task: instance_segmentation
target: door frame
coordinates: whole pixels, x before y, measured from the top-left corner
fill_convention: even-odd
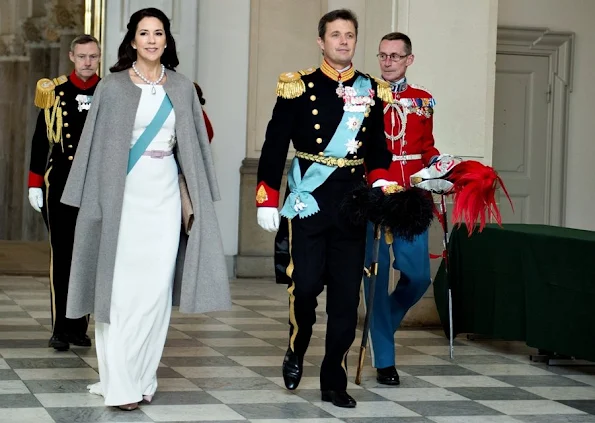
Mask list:
[[[525,56],[541,56],[549,58],[549,90],[547,134],[545,203],[544,210],[545,223],[550,225],[565,226],[566,196],[566,178],[568,135],[568,116],[569,96],[572,91],[573,81],[573,63],[575,36],[574,32],[557,32],[544,28],[535,28],[499,26],[497,30],[497,45],[496,54],[520,55]]]
[[[105,50],[104,43],[105,45],[105,20],[106,4],[105,0],[85,0],[84,33],[92,35],[99,41],[101,49]],[[104,76],[105,69],[104,68],[104,64],[105,58],[103,57],[99,64],[98,72],[99,76]]]

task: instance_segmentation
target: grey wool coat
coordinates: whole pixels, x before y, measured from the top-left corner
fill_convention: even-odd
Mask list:
[[[79,208],[75,232],[66,316],[73,319],[92,313],[96,321],[109,323],[112,284],[130,145],[136,113],[142,90],[134,84],[126,70],[111,74],[102,79],[96,89],[64,191],[60,202]],[[213,203],[220,199],[213,161],[201,107],[192,82],[184,76],[169,70],[163,86],[171,101],[176,115],[175,128],[177,138],[176,155],[181,171],[185,176],[195,215],[194,224],[188,236],[181,230],[174,285],[173,305],[179,305],[182,313],[201,313],[219,310],[229,310],[231,306],[228,278],[219,227]]]

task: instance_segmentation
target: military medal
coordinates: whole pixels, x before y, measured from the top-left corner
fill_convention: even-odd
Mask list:
[[[87,95],[82,94],[78,94],[75,98],[77,100],[78,104],[78,111],[81,112],[84,110],[89,110],[90,108],[92,97]]]
[[[336,90],[336,92],[339,98],[343,98],[345,95],[345,89],[341,80],[337,81],[339,82],[338,86]]]
[[[360,146],[360,142],[355,139],[350,139],[352,140],[348,140],[348,141],[345,145],[347,149],[347,153],[350,154],[356,154]]]
[[[361,112],[368,113],[370,109],[375,103],[373,98],[374,94],[374,90],[369,90],[367,95],[358,95],[358,92],[352,87],[341,87],[342,89],[344,104],[343,111],[354,112]]]
[[[357,117],[353,116],[349,117],[347,122],[345,123],[348,128],[349,129],[355,132],[356,131],[358,131],[361,126],[361,122],[362,123]]]

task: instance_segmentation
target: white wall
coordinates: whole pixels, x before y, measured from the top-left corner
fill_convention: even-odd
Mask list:
[[[411,36],[415,61],[408,71],[408,81],[426,87],[431,91],[437,101],[434,120],[434,132],[437,148],[442,152],[478,159],[487,164],[491,163],[492,153],[496,38],[497,30],[497,0],[448,0],[399,0],[398,30]]]
[[[567,154],[566,215],[565,226],[595,231],[595,220],[592,213],[595,208],[595,190],[592,185],[595,180],[595,167],[593,163],[595,156],[595,120],[593,116],[593,99],[595,99],[595,85],[590,76],[595,68],[595,28],[592,21],[595,16],[595,0],[499,0],[498,15],[498,25],[513,26],[544,27],[554,31],[573,31],[576,35],[576,42],[574,54],[574,78],[573,91],[570,96],[568,145]]]
[[[203,90],[206,101],[205,108],[213,125],[215,135],[212,144],[222,201],[215,203],[223,239],[225,255],[236,255],[238,248],[240,177],[239,169],[246,154],[246,136],[248,89],[249,46],[250,22],[250,0],[200,0],[199,9],[197,69],[196,80]]]

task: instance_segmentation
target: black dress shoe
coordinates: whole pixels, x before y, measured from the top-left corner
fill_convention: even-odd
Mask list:
[[[91,339],[85,334],[70,334],[68,337],[69,342],[74,345],[77,346],[86,347],[90,347],[92,346]]]
[[[288,349],[283,362],[283,377],[286,388],[290,390],[295,390],[298,386],[300,382],[303,372],[303,358],[294,353],[291,349]]]
[[[48,346],[53,348],[58,351],[65,351],[69,350],[70,345],[65,335],[61,334],[57,334],[52,336],[49,341]]]
[[[394,365],[389,367],[380,369],[377,369],[377,380],[380,384],[389,385],[399,385],[400,381],[398,373]]]
[[[357,403],[346,391],[322,391],[322,396],[321,394],[322,401],[328,402],[332,402],[332,404],[338,407],[347,408],[355,408]]]

